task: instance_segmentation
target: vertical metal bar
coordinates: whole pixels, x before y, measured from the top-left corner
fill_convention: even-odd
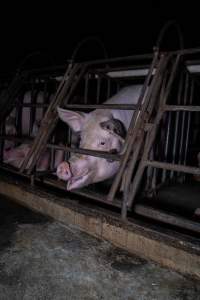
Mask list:
[[[111,81],[109,78],[107,81],[107,99],[109,99],[111,94]]]
[[[171,88],[173,82],[177,71],[180,59],[180,55],[177,55],[175,63],[173,66],[171,74],[166,90],[166,92],[164,96],[159,104],[159,109],[156,117],[154,123],[154,125],[151,130],[149,136],[149,141],[145,148],[144,149],[143,155],[139,166],[137,171],[131,188],[129,201],[128,202],[128,206],[131,207],[135,198],[142,176],[144,172],[145,166],[146,168],[145,162],[148,158],[149,152],[153,144],[157,132],[158,126],[160,123],[163,113],[163,107],[165,104],[168,98]]]
[[[88,72],[85,76],[85,80],[84,95],[84,102],[86,105],[88,101],[88,97],[89,85],[89,76]]]
[[[96,75],[98,76],[97,81],[97,94],[96,103],[99,104],[100,103],[100,99],[101,85],[101,79],[100,75]]]
[[[162,100],[163,96],[164,98],[167,83],[168,75],[167,71],[164,76],[161,88],[160,96]],[[152,191],[154,191],[156,187],[157,177],[157,169],[155,168],[153,168],[153,173],[152,184],[151,189],[152,187]],[[162,181],[162,179],[163,173],[166,170],[162,170],[163,172],[162,172],[160,177]],[[161,132],[161,142],[165,142],[162,139],[162,129]],[[164,135],[163,138],[164,140]]]
[[[115,195],[119,185],[125,168],[131,152],[132,150],[132,146],[138,134],[139,127],[141,122],[137,122],[137,129],[135,128],[135,124],[141,114],[141,105],[144,99],[152,74],[153,71],[157,62],[158,57],[158,53],[156,52],[153,59],[152,63],[147,76],[140,95],[138,101],[138,105],[140,108],[137,109],[134,113],[128,130],[127,135],[124,146],[126,150],[123,158],[122,158],[120,166],[117,174],[114,179],[113,183],[111,187],[108,195],[107,198],[108,201],[113,201]],[[146,107],[148,103],[148,100],[152,91],[152,85],[151,85],[148,91],[145,101],[146,104],[143,104],[142,111],[145,111]],[[159,72],[158,71],[156,75],[152,81],[156,81],[158,76],[159,76]],[[163,56],[159,63],[161,65],[162,65],[164,61],[164,57]]]
[[[168,152],[170,144],[169,142],[170,136],[171,127],[172,117],[171,112],[168,112],[167,115],[168,122],[167,123],[166,138],[165,144],[164,157],[165,162],[167,162],[168,156]],[[167,175],[167,171],[165,170],[163,170],[162,175],[162,182],[165,182]]]
[[[185,134],[186,116],[186,112],[184,111],[180,113],[182,113],[182,120],[180,143],[179,153],[178,164],[181,164],[183,162],[184,158],[184,150],[183,152],[184,144]],[[184,93],[183,104],[186,105],[188,95],[189,81],[189,76],[187,72],[186,75],[186,79]],[[180,181],[183,182],[184,178],[182,173],[182,178],[180,178]],[[180,174],[181,173],[178,173],[178,177]]]
[[[56,107],[62,103],[66,94],[67,96],[65,102],[69,101],[70,96],[71,97],[72,93],[80,81],[80,80],[85,73],[87,68],[87,64],[75,64],[72,70],[69,66],[63,80],[57,90],[54,100],[49,106],[47,110],[41,126],[36,139],[34,141],[31,148],[20,169],[20,173],[24,171],[29,160],[32,159],[27,172],[29,174],[31,173],[42,151],[45,147],[49,137],[56,125],[58,121],[58,117],[56,113]],[[67,81],[66,79],[67,76]]]
[[[174,136],[174,140],[172,154],[172,162],[175,163],[176,163],[177,144],[178,140],[178,132],[180,120],[180,112],[178,111],[174,113],[176,114],[175,121]],[[181,99],[183,88],[184,75],[182,72],[181,74],[179,86],[177,98],[177,104],[180,105],[181,101]],[[174,171],[170,171],[170,178],[172,179],[174,175]]]
[[[53,170],[54,169],[55,155],[55,150],[56,149],[52,148],[50,150],[50,169]],[[54,145],[55,139],[55,134],[52,138],[52,142]]]
[[[186,165],[187,155],[189,143],[190,130],[191,124],[191,118],[192,112],[188,112],[187,125],[186,137],[185,148],[184,159],[183,164]],[[192,79],[191,86],[190,95],[189,104],[191,105],[193,101],[194,87],[194,82]]]

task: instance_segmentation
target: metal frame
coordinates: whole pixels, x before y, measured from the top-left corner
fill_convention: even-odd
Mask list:
[[[64,184],[47,176],[55,171],[52,167],[49,171],[41,173],[34,170],[41,153],[47,148],[51,148],[53,158],[54,150],[62,150],[68,154],[73,152],[107,158],[114,160],[120,160],[120,168],[114,179],[107,196],[92,191],[86,188],[74,191],[75,194],[82,195],[112,206],[121,207],[122,218],[126,219],[128,210],[132,209],[145,215],[135,204],[135,199],[146,170],[151,170],[148,176],[147,193],[155,192],[167,180],[169,170],[170,179],[175,179],[178,174],[186,173],[200,176],[200,169],[192,166],[187,166],[187,152],[189,145],[189,140],[191,124],[191,113],[200,111],[200,106],[193,103],[194,87],[196,87],[196,82],[187,69],[189,58],[192,62],[192,56],[200,55],[200,49],[189,49],[165,53],[161,53],[155,50],[154,54],[140,55],[123,58],[110,59],[68,65],[67,70],[61,80],[54,98],[49,105],[32,103],[28,104],[20,103],[18,107],[29,107],[33,109],[40,106],[47,108],[38,134],[32,143],[30,151],[17,173],[30,177],[33,182],[42,176],[44,182],[65,190]],[[55,109],[58,105],[64,106],[70,109],[94,109],[99,108],[131,110],[135,110],[127,135],[123,155],[110,154],[102,152],[56,145],[49,140],[59,120]],[[103,80],[107,81],[107,99],[111,94],[112,83],[118,91],[119,86],[138,78],[138,74],[134,77],[130,72],[126,78],[122,76],[112,76],[117,72],[135,69],[146,69],[148,65],[148,75],[141,74],[140,78],[144,81],[143,88],[137,105],[117,105],[99,104],[100,102]],[[166,113],[168,113],[166,124],[167,129],[164,141],[164,161],[154,158],[155,154],[153,150]],[[71,98],[84,80],[84,104],[70,104]],[[88,103],[90,82],[92,77],[96,83],[96,104]],[[173,156],[171,162],[168,162],[169,148],[173,140]],[[124,189],[122,200],[118,199],[117,194],[122,184]],[[16,139],[24,139],[19,137],[6,137],[2,130],[1,135],[2,142],[5,138]],[[173,95],[174,82],[176,82],[178,93]],[[157,169],[161,169],[160,180],[157,180]],[[8,96],[12,108],[14,96]],[[175,135],[172,131],[172,122],[175,122]],[[15,90],[11,84],[8,95],[13,95],[10,91]],[[194,230],[200,232],[200,228],[195,223]],[[23,80],[17,78],[16,81],[23,85]],[[178,144],[180,151],[176,159]],[[170,103],[170,96],[176,99]],[[7,116],[9,110],[7,109],[3,116]],[[173,113],[175,113],[175,121],[173,121]],[[0,167],[5,168],[4,163]],[[182,180],[186,180],[183,175]],[[180,132],[180,138],[177,137]]]

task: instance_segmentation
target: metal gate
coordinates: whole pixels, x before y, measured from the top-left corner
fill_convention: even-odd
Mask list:
[[[69,64],[52,100],[48,103],[38,134],[31,143],[31,148],[19,170],[14,170],[1,163],[1,167],[5,168],[31,178],[32,183],[37,180],[41,180],[46,183],[65,190],[65,184],[57,179],[53,174],[55,171],[53,162],[56,150],[63,150],[68,158],[71,152],[101,157],[120,161],[120,167],[110,186],[98,192],[98,185],[72,191],[75,194],[81,195],[109,205],[121,208],[122,217],[126,219],[127,211],[132,210],[138,213],[199,232],[200,228],[199,223],[183,220],[178,217],[174,218],[170,216],[146,207],[140,203],[139,195],[144,194],[149,197],[155,194],[160,187],[172,181],[183,182],[189,179],[188,174],[195,175],[200,175],[200,169],[195,165],[195,161],[191,162],[191,147],[194,146],[199,152],[199,127],[200,121],[199,114],[200,110],[198,72],[198,58],[200,54],[200,49],[191,49],[171,52],[167,53],[156,51],[152,54],[72,64]],[[123,154],[117,155],[103,152],[71,147],[71,134],[69,128],[64,147],[55,142],[57,129],[59,122],[56,110],[57,106],[87,111],[104,108],[111,109],[134,110],[133,117],[126,137]],[[143,87],[137,105],[101,104],[121,88],[135,83],[142,83]],[[44,149],[51,149],[51,166],[46,172],[38,172],[35,167]],[[9,138],[2,134],[1,141]],[[1,160],[3,156],[2,145],[1,150]],[[12,139],[18,139],[18,137],[8,137]],[[123,184],[123,191],[119,190]],[[83,100],[81,105],[79,99]],[[32,102],[31,107],[35,106]]]

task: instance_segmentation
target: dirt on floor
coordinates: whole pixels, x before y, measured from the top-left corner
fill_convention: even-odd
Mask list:
[[[179,300],[200,299],[200,282],[186,277],[130,254],[113,246],[108,242],[99,240],[84,233],[72,226],[63,225],[0,198],[0,300],[74,300],[110,299],[137,300]]]

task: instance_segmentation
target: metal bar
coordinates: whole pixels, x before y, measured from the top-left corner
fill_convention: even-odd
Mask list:
[[[93,200],[107,204],[111,206],[119,207],[120,209],[121,205],[121,201],[117,199],[115,203],[111,203],[105,200],[107,198],[103,195],[85,188],[84,188],[77,190],[73,190],[72,194],[76,194],[80,196],[86,197]],[[66,191],[66,183],[65,183],[62,181],[57,180],[49,178],[44,178],[43,182],[48,184],[54,187],[59,188],[65,191]]]
[[[164,156],[165,161],[167,161],[169,149],[170,144],[169,142],[170,136],[170,132],[172,120],[172,117],[170,113],[168,113],[168,120],[167,124],[166,137],[165,143]],[[166,180],[167,174],[165,171],[163,172],[162,173],[162,182],[164,182]]]
[[[88,96],[89,82],[89,76],[88,72],[85,76],[85,81],[84,96],[84,103],[86,104],[88,100]]]
[[[132,104],[69,104],[65,105],[65,108],[70,109],[109,109],[126,110],[136,110],[138,107],[138,105]]]
[[[177,145],[178,133],[180,118],[180,111],[177,111],[176,113],[175,126],[174,135],[175,139],[173,144],[172,157],[172,162],[175,163],[176,161],[176,155]],[[178,94],[178,100],[177,98],[178,106],[181,102],[181,98],[183,87],[183,80],[184,78],[182,73],[181,76],[179,85]],[[173,178],[174,172],[171,171],[170,174],[170,178]],[[166,106],[165,104],[164,108],[164,110]]]
[[[105,63],[103,64],[109,63],[107,64],[118,62],[126,62],[130,60],[143,60],[147,59],[151,60],[153,59],[153,55],[152,53],[150,54],[140,54],[132,56],[120,57],[115,58],[111,59],[110,58],[108,59],[89,61],[86,61],[85,63],[91,66],[97,64],[101,64]]]
[[[111,81],[108,77],[107,82],[107,99],[109,99],[111,94]]]
[[[165,163],[157,161],[151,161],[147,160],[143,162],[143,166],[151,166],[156,168],[160,168],[164,169],[169,170],[180,172],[196,175],[200,175],[200,168],[193,167],[181,165],[179,164]]]
[[[53,124],[52,120],[53,116],[52,110],[53,112],[58,103],[63,99],[64,95],[63,95],[66,91],[69,85],[69,82],[65,79],[69,77],[70,71],[72,76],[73,75],[78,71],[80,65],[76,65],[73,67],[70,65],[67,70],[57,90],[55,97],[50,104],[46,112],[42,122],[38,133],[31,148],[20,169],[20,172],[24,172],[29,161],[32,156],[34,156],[34,158],[32,158],[32,162],[29,167],[29,172],[30,174],[32,170],[35,163],[35,162],[40,155],[39,150],[39,149],[43,147],[41,145],[45,146],[44,142],[46,142],[44,138],[45,135],[46,137],[46,130],[50,134],[56,124],[58,120],[58,116],[56,116]],[[48,130],[47,128],[48,125]],[[37,154],[37,158],[36,157]]]
[[[97,92],[96,103],[99,104],[100,100],[101,85],[101,80],[102,80],[100,76],[97,78]]]
[[[154,220],[159,221],[163,223],[169,224],[182,228],[196,232],[200,233],[200,225],[198,222],[194,222],[187,219],[174,214],[174,215],[168,213],[161,210],[155,209],[151,207],[147,206],[149,207],[140,204],[136,204],[134,208],[135,213],[149,218]]]
[[[132,146],[138,134],[138,132],[136,128],[134,130],[135,123],[139,115],[139,109],[137,109],[132,118],[131,123],[128,130],[126,139],[124,147],[126,150],[123,158],[122,158],[120,166],[117,174],[114,179],[113,183],[110,189],[109,193],[107,197],[108,201],[113,201],[115,195],[123,174],[132,150]],[[138,101],[138,105],[139,107],[142,103],[148,86],[151,78],[152,76],[152,72],[156,63],[157,63],[158,57],[158,53],[156,52],[153,59],[151,67],[147,76],[140,95]],[[138,119],[137,123],[137,127],[139,130],[140,123]],[[160,64],[162,64],[163,59],[162,58]],[[152,79],[155,80],[155,77]]]
[[[184,146],[185,134],[185,121],[186,113],[187,112],[183,111],[182,121],[181,124],[182,122],[181,134],[180,141],[179,154],[179,158],[178,162],[179,164],[182,163],[183,150]],[[189,80],[189,76],[187,72],[186,77],[186,79],[184,93],[183,103],[185,106],[187,99],[188,94]]]
[[[188,112],[187,125],[186,137],[185,146],[184,162],[185,165],[186,163],[187,155],[189,143],[189,137],[191,122],[191,117],[192,113],[190,112]],[[194,83],[192,80],[191,84],[190,99],[189,101],[191,105],[193,99],[194,89]]]
[[[171,52],[176,55],[180,55],[182,56],[188,54],[195,54],[200,53],[200,48],[196,47],[198,48],[192,48],[184,49]]]
[[[80,154],[92,156],[99,157],[107,159],[115,160],[117,161],[121,160],[121,155],[111,154],[107,152],[94,150],[85,149],[77,148],[73,148],[66,146],[59,146],[51,144],[47,144],[47,147],[51,149],[62,150],[66,152],[80,153]]]
[[[161,99],[161,103],[159,103],[159,109],[154,122],[155,126],[151,130],[149,138],[149,142],[147,146],[144,150],[142,158],[139,166],[134,179],[133,184],[131,188],[129,201],[128,202],[128,206],[131,207],[132,205],[140,183],[145,167],[144,161],[148,160],[148,155],[156,136],[157,131],[159,123],[160,123],[163,113],[162,107],[166,102],[170,93],[172,84],[174,80],[177,70],[180,60],[180,56],[177,56],[176,59],[174,66],[173,64],[171,75],[167,86],[165,96]]]
[[[165,105],[163,108],[164,111],[181,111],[185,112],[183,111],[194,112],[200,112],[200,105],[196,106],[188,105]]]

